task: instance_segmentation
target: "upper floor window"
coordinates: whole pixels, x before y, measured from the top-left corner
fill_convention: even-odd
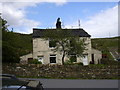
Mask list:
[[[56,41],[50,40],[49,41],[49,46],[50,48],[55,47],[56,47]]]

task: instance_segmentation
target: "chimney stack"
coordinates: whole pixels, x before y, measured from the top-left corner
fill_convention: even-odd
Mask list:
[[[61,22],[59,17],[57,20],[56,27],[56,29],[61,29]]]

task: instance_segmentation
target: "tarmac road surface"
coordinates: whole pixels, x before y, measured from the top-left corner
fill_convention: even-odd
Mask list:
[[[119,84],[120,80],[88,80],[84,79],[86,80],[76,79],[38,79],[24,78],[24,81],[25,79],[28,80],[38,80],[42,83],[44,88],[67,88],[65,89],[70,88],[104,88],[104,89],[99,89],[102,90],[104,90],[105,89],[105,90],[108,88],[110,89],[107,89],[109,90],[120,90],[118,89],[114,89],[116,88],[120,87],[119,86]],[[19,78],[22,79],[23,79],[23,78]],[[111,89],[110,88],[114,88],[112,89]],[[94,89],[90,89],[92,90]]]

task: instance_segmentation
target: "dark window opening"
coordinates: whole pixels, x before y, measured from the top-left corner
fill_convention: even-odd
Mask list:
[[[50,55],[50,63],[56,63],[56,55]]]
[[[94,54],[92,54],[92,60],[91,64],[94,64]]]
[[[102,54],[102,58],[107,58],[107,54]]]
[[[49,47],[56,47],[56,41],[50,40],[49,43]]]
[[[70,39],[70,46],[73,47],[74,45],[74,41],[71,41]]]
[[[70,61],[73,62],[77,62],[77,58],[76,55],[70,55]]]
[[[33,58],[28,58],[28,63],[31,63],[33,60]]]

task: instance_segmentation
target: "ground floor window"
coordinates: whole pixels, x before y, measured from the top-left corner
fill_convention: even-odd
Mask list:
[[[77,62],[77,58],[75,54],[71,55],[70,56],[70,61],[73,62]]]
[[[50,55],[50,63],[56,63],[56,55],[54,54],[52,55]]]
[[[33,59],[34,58],[28,58],[28,63],[31,63]]]

